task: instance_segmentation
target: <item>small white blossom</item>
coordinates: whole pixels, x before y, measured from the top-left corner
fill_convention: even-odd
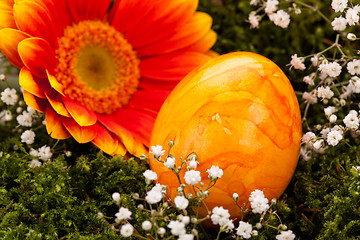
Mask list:
[[[249,198],[250,203],[251,203],[252,212],[261,214],[264,212],[269,209],[268,199],[266,198],[261,190],[256,190],[252,192]]]
[[[357,40],[357,38],[355,34],[353,33],[348,33],[347,35],[347,39],[351,41],[353,41]]]
[[[357,74],[360,75],[360,60],[358,59],[356,59],[352,61],[347,63],[347,69],[350,74],[353,75]]]
[[[134,230],[133,226],[130,224],[129,223],[122,225],[122,226],[120,230],[120,234],[124,237],[129,237],[133,234]]]
[[[40,167],[42,164],[39,160],[35,159],[34,159],[29,163],[29,167],[32,168]]]
[[[185,210],[187,207],[189,203],[188,199],[187,199],[183,196],[176,196],[174,200],[176,207],[177,208],[181,210]]]
[[[240,220],[239,225],[237,229],[237,232],[236,232],[238,236],[240,236],[246,239],[250,238],[251,236],[252,230],[252,226],[251,224],[246,222],[241,221]]]
[[[260,2],[260,0],[251,0],[250,3],[250,5],[255,6],[259,4]]]
[[[345,15],[347,22],[349,26],[353,26],[357,24],[359,21],[359,17],[358,12],[359,14],[359,8],[357,4],[354,8],[350,8],[346,11],[346,15]]]
[[[35,137],[36,136],[34,132],[31,130],[27,130],[23,132],[21,136],[21,142],[23,142],[29,145],[34,143]]]
[[[194,185],[200,182],[201,180],[200,171],[191,170],[186,172],[185,173],[184,179],[186,183],[190,185]]]
[[[38,157],[39,153],[39,151],[35,149],[31,148],[30,147],[30,151],[29,154],[34,157]]]
[[[150,230],[152,227],[152,225],[150,221],[147,220],[143,222],[142,225],[142,229],[146,231]]]
[[[302,142],[306,144],[308,147],[312,147],[313,143],[313,142],[316,138],[316,135],[312,132],[308,132],[304,134],[302,138]]]
[[[308,93],[310,92],[304,92],[302,96],[305,101],[305,103],[308,103],[313,104],[317,103],[317,98],[314,92]]]
[[[17,118],[16,118],[19,124],[19,125],[27,127],[31,127],[32,125],[32,120],[33,122],[32,116],[31,114],[25,111],[22,114],[17,116]]]
[[[335,11],[336,12],[343,12],[347,6],[348,0],[333,0],[331,4],[331,6]]]
[[[208,176],[210,180],[215,180],[222,177],[223,173],[223,170],[221,169],[217,166],[212,166],[211,168],[206,171],[207,173],[208,171]]]
[[[114,192],[112,195],[112,198],[114,202],[119,203],[121,199],[120,194],[118,192]]]
[[[160,227],[157,232],[160,236],[162,236],[166,233],[166,229],[162,227]]]
[[[251,12],[249,15],[248,20],[251,26],[250,27],[251,29],[256,28],[260,27],[259,26],[259,24],[260,16],[257,16],[255,12]]]
[[[165,154],[165,150],[163,150],[161,145],[157,145],[155,146],[151,146],[151,150],[152,151],[148,152],[153,154],[155,158],[159,158],[159,157],[164,155]]]
[[[327,135],[327,143],[332,146],[336,146],[339,142],[340,141],[343,139],[342,132],[339,130],[331,130]]]
[[[15,105],[15,104],[18,100],[18,95],[16,94],[16,90],[12,88],[13,89],[7,88],[2,92],[1,93],[1,99],[5,104],[10,105]]]
[[[335,123],[337,120],[337,116],[333,114],[331,115],[330,115],[329,119],[330,123]]]
[[[319,149],[320,149],[323,144],[324,141],[322,139],[320,140],[315,141],[315,143],[313,145],[314,149],[318,150]]]
[[[168,157],[164,163],[165,166],[170,169],[174,169],[175,167],[175,157]]]
[[[39,159],[43,160],[44,161],[48,161],[52,157],[52,153],[50,147],[45,145],[43,146],[42,147],[38,149],[38,155]]]
[[[2,111],[0,115],[4,117],[2,118],[6,121],[11,121],[13,119],[13,115],[12,115],[11,111],[7,110],[3,110],[5,111]]]
[[[346,127],[351,129],[353,130],[357,130],[359,127],[359,119],[357,113],[352,112],[348,114],[343,120],[344,124],[345,122]]]
[[[328,117],[334,113],[336,112],[336,108],[333,106],[329,106],[325,108],[324,107],[324,112],[327,117]]]
[[[347,21],[344,17],[340,16],[341,17],[336,17],[331,23],[332,26],[334,31],[344,31],[346,29]]]
[[[295,69],[304,70],[306,68],[303,62],[303,59],[296,56],[298,55],[296,54],[292,55],[291,58],[292,58],[290,63],[292,68],[293,66]]]
[[[323,87],[324,86],[319,86],[321,87],[318,87],[317,91],[317,95],[319,98],[326,99],[330,99],[334,96],[334,92],[331,90],[329,86]]]
[[[128,209],[123,207],[121,207],[118,212],[118,213],[115,214],[116,218],[115,221],[119,222],[123,220],[127,220],[131,219],[132,212]]]
[[[277,5],[278,7],[279,1],[277,0],[268,0],[267,2],[266,0],[265,7],[265,11],[268,15],[274,13],[277,9]]]
[[[303,78],[303,81],[307,84],[311,86],[314,86],[315,82],[314,84],[314,77],[310,75],[306,76]]]
[[[212,209],[212,213],[211,218],[213,224],[220,224],[218,225],[223,226],[227,224],[230,217],[229,211],[221,206],[222,207],[215,207]]]
[[[340,75],[341,71],[341,65],[339,63],[335,62],[332,62],[328,63],[323,63],[319,65],[319,70],[323,73],[331,77],[336,77]]]
[[[157,175],[154,171],[147,169],[149,170],[146,170],[143,174],[143,175],[147,181],[153,181],[157,179]]]
[[[185,224],[184,223],[177,220],[175,221],[170,221],[170,223],[166,226],[171,229],[171,233],[174,235],[179,236],[185,234],[186,234]]]
[[[148,191],[146,196],[145,199],[148,203],[153,204],[160,202],[162,200],[164,191],[163,190],[163,186],[159,184],[157,184],[149,191]]]
[[[315,56],[311,57],[311,59],[310,59],[312,63],[313,66],[318,66],[319,64],[319,59],[317,55],[313,55]]]
[[[186,225],[190,223],[190,217],[188,216],[183,216],[181,220],[181,221]]]
[[[295,234],[292,234],[294,233],[290,230],[286,231],[282,231],[279,235],[276,235],[276,240],[291,240],[295,239]]]
[[[221,226],[224,230],[226,232],[232,231],[235,227],[235,224],[234,226],[233,220],[228,219],[226,223]]]
[[[276,25],[283,28],[287,28],[290,22],[290,15],[283,10],[280,10],[275,13],[271,14],[271,21],[273,21],[275,25]],[[299,66],[299,68],[298,68],[294,66],[295,69],[305,70],[305,65],[303,64]]]
[[[309,151],[305,151],[307,150],[303,147],[301,147],[300,150],[300,155],[304,161],[309,161],[311,158],[310,152]]]
[[[188,168],[196,169],[198,164],[198,161],[194,160],[190,160],[188,166],[190,167]]]

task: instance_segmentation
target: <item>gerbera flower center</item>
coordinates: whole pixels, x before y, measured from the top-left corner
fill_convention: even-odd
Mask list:
[[[70,26],[65,29],[63,37],[59,39],[59,47],[56,51],[56,56],[59,63],[55,71],[55,75],[58,81],[64,85],[64,94],[70,98],[79,102],[89,109],[102,114],[110,114],[127,103],[137,88],[140,75],[139,70],[139,61],[133,48],[123,37],[121,33],[107,23],[99,21],[82,21],[75,25]]]

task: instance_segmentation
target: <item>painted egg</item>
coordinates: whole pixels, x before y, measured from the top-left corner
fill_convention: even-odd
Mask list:
[[[175,141],[170,153],[175,157],[184,157],[191,152],[195,152],[199,163],[196,170],[201,172],[202,181],[206,187],[210,182],[207,171],[212,166],[219,166],[223,171],[223,175],[209,191],[209,197],[204,201],[210,210],[216,206],[222,206],[229,211],[232,217],[237,218],[241,217],[241,211],[235,204],[232,198],[233,193],[238,193],[240,206],[247,201],[251,192],[257,189],[262,190],[269,201],[273,198],[278,199],[286,188],[294,173],[298,160],[302,130],[299,106],[293,89],[288,79],[279,67],[268,59],[258,54],[247,52],[236,52],[216,57],[189,73],[177,86],[165,101],[158,115],[154,126],[150,146],[161,145],[167,149],[168,141]],[[150,168],[158,174],[158,182],[168,186],[167,194],[173,199],[177,196],[178,180],[175,175],[163,164],[155,160],[150,160]],[[186,167],[183,167],[180,174],[183,184]],[[200,208],[200,215],[204,217],[207,213],[205,208]],[[178,167],[181,159],[177,158],[176,163]]]

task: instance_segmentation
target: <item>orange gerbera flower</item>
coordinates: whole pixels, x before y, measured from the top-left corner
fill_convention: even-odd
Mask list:
[[[212,20],[209,15],[196,11],[198,0],[110,0],[0,0],[0,49],[12,64],[21,69],[19,79],[25,101],[31,107],[46,114],[46,127],[49,134],[55,139],[64,139],[72,136],[80,143],[91,142],[108,154],[125,154],[128,150],[131,154],[138,155],[146,152],[155,118],[163,102],[172,89],[188,72],[209,59],[206,53],[215,42],[216,34],[210,29]]]

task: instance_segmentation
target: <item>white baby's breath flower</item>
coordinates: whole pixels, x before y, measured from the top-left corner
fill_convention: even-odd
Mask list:
[[[192,234],[183,234],[179,236],[178,240],[193,240],[194,239],[194,235]]]
[[[205,172],[208,172],[208,176],[210,180],[217,180],[217,179],[222,177],[223,173],[223,170],[221,169],[217,166],[210,166],[212,167]]]
[[[279,1],[277,0],[268,0],[267,2],[266,0],[265,7],[265,12],[269,15],[273,13],[277,10],[277,5],[278,7]]]
[[[25,111],[23,113],[17,116],[17,118],[16,118],[19,124],[19,125],[27,127],[31,127],[32,125],[32,123],[33,119],[31,114]]]
[[[13,116],[10,110],[5,110],[1,112],[0,115],[1,116],[3,116],[3,120],[7,121],[11,121],[13,118]]]
[[[246,222],[241,221],[240,220],[239,225],[237,229],[237,232],[236,232],[238,236],[240,236],[246,239],[249,239],[251,236],[252,230],[252,226],[251,224]]]
[[[303,79],[303,81],[307,84],[311,86],[314,86],[315,82],[314,84],[314,77],[311,75],[307,75],[309,76],[305,76]]]
[[[286,230],[288,231],[283,231],[278,235],[276,235],[276,240],[291,240],[295,239],[296,236],[295,235],[291,230]]]
[[[347,6],[348,0],[332,0],[331,6],[335,11],[336,12],[343,12]]]
[[[213,224],[220,224],[218,225],[223,226],[227,224],[229,219],[230,215],[228,210],[223,208],[222,206],[218,207],[214,207],[212,210],[212,212],[211,219]]]
[[[258,190],[253,191],[250,196],[249,199],[251,206],[253,212],[256,213],[262,214],[264,212],[269,209],[268,199],[266,197],[265,199],[264,193],[260,190],[256,189]]]
[[[349,26],[355,26],[359,21],[359,17],[358,12],[359,14],[359,9],[358,5],[354,6],[356,7],[350,8],[346,11],[346,15],[345,15],[347,22]]]
[[[359,119],[357,113],[352,112],[348,114],[343,120],[344,124],[345,122],[346,127],[353,130],[357,130],[359,127]]]
[[[162,238],[163,236],[166,232],[166,229],[162,227],[160,227],[157,232]]]
[[[323,73],[329,76],[334,78],[340,75],[341,71],[341,65],[339,63],[335,62],[330,62],[326,63],[321,63],[319,66],[319,70]]]
[[[290,22],[290,15],[286,12],[284,10],[280,10],[275,13],[271,14],[271,21],[273,21],[275,25],[276,25],[283,28],[287,28]],[[297,68],[294,66],[295,70],[296,69],[304,70],[305,69],[305,65],[303,64],[299,66],[301,68]]]
[[[12,88],[6,88],[5,90],[1,92],[1,99],[5,104],[10,105],[15,105],[18,100],[18,95],[16,94],[16,90]]]
[[[333,114],[331,115],[330,115],[329,119],[330,123],[335,123],[337,120],[337,116]]]
[[[249,27],[253,29],[254,28],[258,28],[259,26],[259,24],[260,16],[257,16],[255,12],[251,12],[249,15],[248,20],[251,26]]]
[[[189,203],[188,199],[187,199],[183,196],[176,196],[174,200],[176,207],[177,208],[181,210],[185,210],[187,207]]]
[[[323,87],[324,86],[320,86],[317,90],[317,95],[319,98],[326,99],[330,99],[334,96],[334,92],[331,90],[329,86]]]
[[[116,218],[115,221],[118,222],[122,221],[123,220],[127,220],[131,219],[132,212],[127,208],[121,207],[117,213],[115,214]]]
[[[21,136],[21,142],[23,142],[29,145],[34,143],[35,137],[36,136],[34,132],[31,130],[27,130],[23,132]]]
[[[32,168],[40,167],[42,164],[39,160],[35,159],[34,159],[29,163],[29,167]]]
[[[130,224],[129,223],[122,225],[122,226],[120,230],[120,234],[124,237],[129,237],[133,234],[134,230],[133,226]]]
[[[324,141],[321,139],[322,140],[317,140],[313,145],[314,149],[318,150],[319,149],[322,147]]]
[[[292,68],[293,66],[295,69],[304,70],[306,68],[303,62],[303,59],[296,56],[298,55],[296,54],[292,55],[291,58],[292,58],[290,63]]]
[[[142,229],[146,231],[150,230],[152,227],[152,225],[150,221],[146,220],[142,223]]]
[[[114,202],[119,203],[121,199],[120,194],[118,192],[114,192],[112,195],[112,198]]]
[[[310,152],[305,149],[307,148],[301,147],[300,150],[300,155],[304,161],[309,161],[311,158]]]
[[[157,175],[154,171],[147,169],[149,170],[146,170],[143,174],[143,175],[147,181],[153,181],[157,179]]]
[[[185,224],[184,223],[177,220],[173,221],[173,220],[166,226],[171,229],[171,233],[174,235],[179,236],[185,234],[186,234]]]
[[[29,154],[34,157],[38,157],[39,153],[39,151],[35,149],[31,148],[30,149]]]
[[[164,163],[165,166],[170,169],[174,169],[175,167],[175,157],[168,157]]]
[[[313,66],[318,66],[319,64],[319,59],[318,55],[313,55],[315,56],[311,57],[310,61],[311,60]]]
[[[347,63],[347,68],[348,72],[352,75],[358,74],[359,76],[360,72],[360,60],[358,59],[356,59],[352,61]]]
[[[312,147],[313,146],[313,142],[316,138],[316,135],[312,132],[307,132],[303,135],[302,140],[302,142],[306,144],[308,147]]]
[[[302,96],[305,101],[305,103],[308,103],[313,104],[317,103],[317,98],[314,92],[304,92]]]
[[[255,6],[259,4],[260,2],[260,0],[251,0],[250,3],[250,5]]]
[[[146,196],[145,199],[148,203],[153,204],[157,203],[161,201],[163,197],[163,193],[165,193],[164,189],[163,191],[164,186],[158,183],[149,191],[148,191]]]
[[[194,160],[190,160],[188,166],[190,167],[188,168],[196,169],[198,164],[198,161]]]
[[[331,130],[327,135],[327,139],[326,139],[328,144],[332,146],[336,146],[343,138],[342,133],[340,130]]]
[[[164,155],[165,154],[165,150],[161,149],[164,148],[160,145],[155,145],[157,146],[151,146],[151,150],[152,151],[148,152],[153,154],[155,158],[158,158]]]
[[[344,17],[340,16],[341,17],[336,17],[331,23],[332,26],[334,31],[344,31],[346,29],[347,21]]]
[[[327,117],[328,117],[334,113],[336,112],[336,108],[333,106],[329,106],[325,108],[324,107],[324,112]]]
[[[185,174],[184,179],[186,183],[190,185],[194,185],[200,182],[201,180],[200,172],[199,171],[192,170],[185,172]]]
[[[45,145],[43,146],[42,147],[38,149],[38,155],[39,159],[44,160],[42,161],[47,161],[51,159],[52,155],[51,148],[48,146]]]

